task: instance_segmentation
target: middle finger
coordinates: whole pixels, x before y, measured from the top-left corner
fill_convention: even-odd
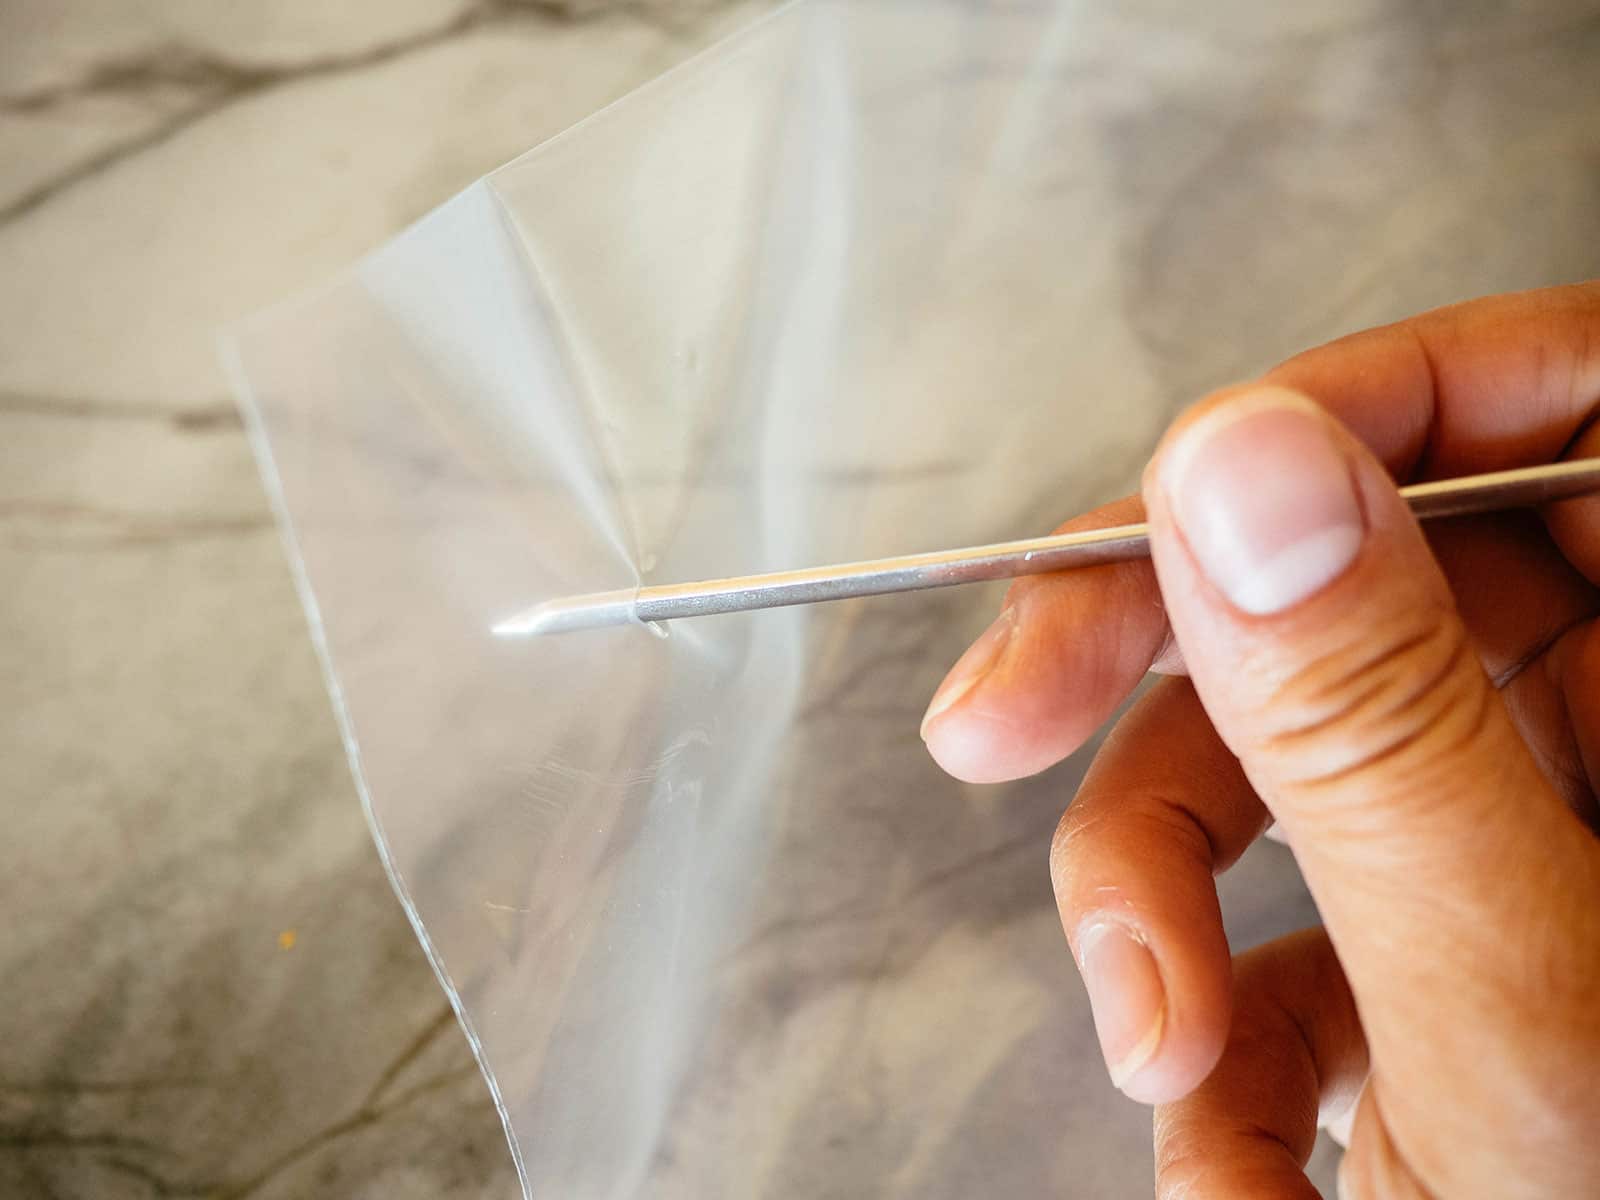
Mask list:
[[[1053,839],[1051,866],[1060,916],[1087,986],[1100,1040],[1114,1083],[1130,1096],[1147,1104],[1167,1101],[1185,1094],[1209,1072],[1225,1044],[1230,1019],[1231,965],[1213,875],[1229,867],[1269,823],[1267,811],[1250,787],[1237,761],[1218,738],[1187,678],[1161,681],[1128,712],[1104,744]]]

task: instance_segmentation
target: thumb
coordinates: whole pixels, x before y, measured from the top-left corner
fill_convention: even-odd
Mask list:
[[[1518,1007],[1551,1004],[1550,987],[1590,988],[1592,971],[1574,967],[1573,935],[1591,925],[1596,889],[1593,843],[1539,771],[1479,663],[1445,580],[1386,471],[1363,446],[1308,398],[1285,389],[1263,387],[1219,396],[1194,409],[1171,431],[1145,475],[1154,564],[1174,633],[1208,714],[1291,842],[1347,973],[1385,1083],[1403,1088],[1408,1077],[1431,1092],[1464,1061],[1484,1062],[1486,1026],[1530,1026]],[[1518,1031],[1501,1048],[1514,1058],[1532,1050]]]

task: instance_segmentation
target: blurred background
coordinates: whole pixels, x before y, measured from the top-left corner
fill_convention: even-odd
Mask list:
[[[493,168],[754,18],[770,4],[684,0],[385,0],[329,5],[313,0],[10,0],[0,7],[0,781],[0,1195],[30,1197],[516,1196],[517,1180],[490,1099],[374,854],[272,520],[213,348],[216,329],[334,272]],[[1106,123],[1122,159],[1128,295],[1117,297],[1174,406],[1251,362],[1434,302],[1600,274],[1600,5],[1569,0],[1371,0],[1307,6],[1138,0],[1115,7],[1128,41],[1105,45],[1105,77],[1138,60]],[[1324,196],[1318,228],[1284,227],[1272,199]],[[1179,152],[1195,163],[1180,195],[1141,190]],[[1300,285],[1311,299],[1292,314],[1258,300]],[[1404,114],[1399,130],[1366,127],[1371,111]],[[1036,824],[1046,838],[1054,801],[1043,799]],[[822,1163],[810,1195],[830,1194]]]

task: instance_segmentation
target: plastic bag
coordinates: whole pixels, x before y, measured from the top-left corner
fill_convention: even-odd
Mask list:
[[[1120,82],[1097,75],[1073,3],[799,3],[481,181],[321,291],[260,316],[236,334],[231,351],[379,849],[492,1086],[529,1197],[1116,1194],[1148,1178],[1148,1117],[1112,1097],[1050,898],[1044,854],[1082,759],[1024,785],[969,790],[939,775],[916,736],[921,709],[944,669],[997,604],[993,586],[524,641],[491,638],[494,622],[548,596],[896,553],[1034,533],[1125,488],[1180,395],[1151,371],[1137,320],[1121,306],[1129,248],[1104,226],[1122,187],[1101,119]],[[1311,918],[1285,857],[1242,868],[1258,934]]]

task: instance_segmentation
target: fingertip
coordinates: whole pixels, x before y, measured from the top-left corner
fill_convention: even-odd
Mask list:
[[[1137,1075],[1118,1084],[1119,1090],[1130,1099],[1138,1103],[1154,1106],[1177,1102],[1188,1096],[1204,1081],[1220,1057],[1221,1047],[1200,1061],[1198,1066],[1186,1056],[1167,1055],[1162,1061],[1154,1061]]]
[[[1135,1054],[1108,1068],[1113,1084],[1130,1099],[1148,1105],[1168,1104],[1185,1098],[1204,1082],[1221,1058],[1226,1044],[1231,1008],[1229,998],[1199,995],[1203,988],[1190,992],[1169,988],[1157,1023],[1150,1028],[1148,1047],[1138,1047]]]
[[[1085,743],[1139,682],[1167,637],[1164,614],[1154,600],[1154,577],[1147,564],[1132,564],[1018,581],[1000,618],[965,653],[936,692],[921,725],[921,734],[936,762],[950,775],[970,783],[1004,782],[1034,775],[1061,761]]]
[[[934,761],[953,778],[972,784],[1004,783],[1036,775],[1066,758],[1087,741],[1123,695],[1087,706],[1083,701],[1057,695],[1040,687],[1032,669],[1024,664],[994,673],[980,681],[956,685],[961,693],[952,701],[932,705],[921,726],[921,735]]]
[[[922,728],[922,737],[935,763],[954,779],[973,784],[994,784],[1026,777],[1051,764],[1033,765],[1029,759],[1016,753],[1018,739],[1003,720],[996,720],[976,705],[959,703],[952,708],[925,718]]]
[[[1097,884],[1092,890],[1098,905],[1079,918],[1069,940],[1087,993],[1102,1054],[1112,1083],[1132,1100],[1147,1104],[1168,1103],[1185,1097],[1207,1077],[1225,1048],[1232,1012],[1232,971],[1212,891],[1209,906],[1196,893],[1202,889],[1186,866],[1170,859],[1170,847],[1150,846],[1152,860],[1168,859],[1153,891],[1153,879],[1136,879],[1122,869],[1105,878],[1125,877],[1125,884]],[[1102,847],[1118,863],[1134,848],[1118,840]],[[1082,893],[1069,885],[1062,916],[1082,909],[1072,895]],[[1058,904],[1063,902],[1061,879],[1057,877]]]
[[[1032,776],[1060,761],[1085,741],[1105,716],[1090,689],[1064,689],[1054,677],[1073,672],[1085,649],[1052,621],[1053,614],[1027,594],[1014,595],[998,618],[961,657],[937,690],[919,728],[932,757],[949,775],[968,783],[999,783]]]

